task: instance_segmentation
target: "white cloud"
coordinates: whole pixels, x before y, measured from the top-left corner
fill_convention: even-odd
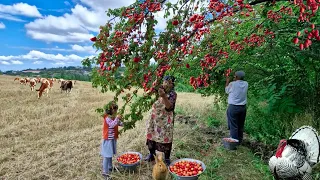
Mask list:
[[[18,65],[20,65],[24,63],[18,60],[11,60],[12,65],[13,64]]]
[[[14,59],[14,56],[0,56],[0,60],[9,60]]]
[[[21,22],[25,22],[25,21],[17,17],[13,16],[9,14],[5,14],[0,12],[0,19],[4,19],[14,21]]]
[[[109,8],[113,8],[120,7],[132,4],[136,0],[79,0],[84,5],[78,4],[71,9],[71,13],[66,13],[61,16],[57,16],[49,15],[43,18],[35,20],[25,25],[28,34],[31,38],[48,42],[74,43],[85,42],[90,42],[90,38],[94,36],[91,32],[99,33],[99,26],[105,24],[109,18],[107,16],[105,12]]]
[[[62,61],[80,61],[84,59],[85,58],[74,54],[67,55],[57,54],[47,54],[40,51],[33,50],[28,53],[28,54],[16,56],[0,56],[0,60],[17,60],[15,59],[24,60],[46,60],[59,62]]]
[[[64,1],[64,3],[66,6],[70,6],[70,3],[68,1]]]
[[[96,48],[95,50],[92,46],[82,46],[78,44],[74,44],[69,46],[72,47],[68,49],[64,48],[60,48],[59,46],[44,48],[41,47],[39,48],[24,46],[10,46],[10,48],[15,48],[19,49],[32,50],[45,51],[45,52],[49,51],[51,52],[55,51],[62,52],[80,52],[86,54],[97,54],[99,51],[96,52]],[[1,58],[3,56],[0,56],[0,60]]]
[[[32,6],[26,3],[15,3],[17,4],[9,5],[0,4],[0,12],[8,14],[17,15],[21,15],[29,17],[42,17],[42,16],[38,10],[36,6],[32,5]]]
[[[0,64],[6,65],[10,65],[10,63],[6,61],[0,61]]]
[[[73,42],[81,42],[90,41],[88,40],[95,35],[92,34],[84,33],[66,32],[63,34],[58,33],[58,34],[54,32],[50,33],[46,32],[41,32],[41,30],[37,30],[35,31],[31,30],[27,30],[27,34],[33,38],[33,39],[40,40],[48,42],[58,42],[62,43]]]
[[[52,65],[63,66],[61,65],[66,65],[66,63],[64,62],[55,62],[57,63],[52,63]]]
[[[109,7],[110,8],[118,8],[123,6],[127,6],[135,2],[135,0],[101,0],[80,0],[80,2],[94,10],[103,11],[107,11]]]
[[[33,64],[42,64],[43,61],[34,61]]]
[[[71,45],[72,50],[80,52],[84,52],[92,54],[95,53],[96,50],[91,46],[82,46],[75,44],[73,45]]]
[[[5,29],[6,27],[4,23],[0,22],[0,29]]]
[[[90,11],[86,8],[80,5],[76,5],[72,10],[71,8],[72,14],[67,13],[62,16],[54,16],[50,15],[45,17],[42,19],[38,19],[25,25],[27,30],[27,34],[34,39],[40,40],[48,42],[59,42],[63,43],[72,42],[85,42],[85,41],[89,42],[91,37],[95,36],[89,32],[94,31],[98,32],[99,26],[106,22],[106,16],[104,12],[96,12]]]

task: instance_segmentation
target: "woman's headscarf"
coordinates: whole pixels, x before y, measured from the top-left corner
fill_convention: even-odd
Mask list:
[[[163,80],[170,81],[172,82],[173,86],[174,89],[175,85],[175,77],[173,76],[168,75],[164,77]]]

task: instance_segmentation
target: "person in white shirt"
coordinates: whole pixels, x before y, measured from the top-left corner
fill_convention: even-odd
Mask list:
[[[236,73],[235,71],[234,81],[230,82],[229,77],[227,77],[226,82],[225,92],[228,94],[228,107],[227,112],[228,126],[229,131],[230,129],[230,134],[231,138],[238,139],[240,144],[241,143],[243,139],[244,123],[245,123],[246,113],[247,95],[248,87],[248,82],[244,80],[245,72],[243,71],[237,71]]]

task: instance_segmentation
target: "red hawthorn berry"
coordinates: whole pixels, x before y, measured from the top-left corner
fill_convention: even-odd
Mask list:
[[[300,44],[299,46],[300,50],[303,50],[304,48],[304,44]]]
[[[174,20],[173,22],[172,20],[172,25],[176,26],[177,25],[179,24],[178,20]]]
[[[190,68],[190,65],[188,64],[186,64],[186,68]]]
[[[315,24],[312,24],[311,27],[313,29],[315,29]]]
[[[294,38],[293,41],[294,44],[298,44],[299,40],[298,38]]]
[[[240,33],[236,32],[235,35],[238,35]]]
[[[96,37],[92,37],[90,40],[93,42],[94,42],[98,39]]]
[[[141,58],[140,57],[136,57],[132,60],[136,63],[140,62]]]
[[[297,36],[300,36],[301,34],[301,32],[299,30],[297,33]]]

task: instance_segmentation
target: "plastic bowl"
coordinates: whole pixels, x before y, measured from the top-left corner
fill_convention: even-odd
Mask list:
[[[229,138],[223,138],[222,141],[223,144],[226,149],[231,150],[236,150],[238,145],[239,145],[239,142],[238,141],[232,142],[226,141],[226,139],[231,139]]]
[[[125,169],[130,170],[135,170],[137,166],[138,166],[142,159],[142,154],[138,152],[134,152],[130,151],[129,152],[125,152],[121,154],[118,156],[117,155],[117,159],[116,157],[117,161],[120,165],[121,166]],[[138,154],[140,158],[140,160],[135,163],[131,164],[124,164],[118,161],[118,157],[122,156],[123,155],[128,153],[133,154]]]
[[[168,168],[169,172],[178,180],[197,180],[200,175],[205,171],[206,167],[204,163],[202,161],[194,159],[188,158],[182,158],[184,159],[179,159],[172,162]],[[169,167],[180,161],[187,161],[196,162],[200,164],[201,164],[201,165],[203,169],[202,173],[198,174],[199,175],[189,176],[180,176],[171,171]]]

